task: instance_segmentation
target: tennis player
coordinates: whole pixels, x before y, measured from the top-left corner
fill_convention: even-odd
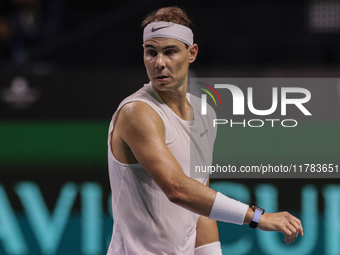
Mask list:
[[[190,178],[190,163],[194,161],[196,165],[211,165],[214,141],[216,136],[216,129],[211,128],[212,119],[216,116],[212,108],[208,107],[205,117],[200,114],[200,99],[187,93],[188,74],[189,66],[197,58],[198,46],[194,42],[194,27],[183,10],[176,7],[169,7],[160,9],[148,16],[142,23],[144,30],[143,38],[144,62],[150,82],[130,96],[123,100],[114,114],[109,128],[108,151],[109,174],[112,193],[112,205],[114,221],[112,238],[107,255],[147,255],[151,254],[206,255],[222,255],[221,245],[220,245],[216,220],[242,225],[247,223],[252,227],[267,231],[279,231],[284,233],[286,244],[294,241],[298,234],[303,235],[303,230],[300,220],[286,212],[266,213],[262,209],[239,202],[209,188],[209,177],[197,179]]]

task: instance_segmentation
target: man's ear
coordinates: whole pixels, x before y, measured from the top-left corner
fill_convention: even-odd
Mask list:
[[[189,63],[193,63],[195,60],[197,56],[198,52],[198,45],[196,44],[194,44],[190,46],[188,50],[189,50]]]

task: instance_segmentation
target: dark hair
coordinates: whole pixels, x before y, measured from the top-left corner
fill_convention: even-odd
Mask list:
[[[195,28],[193,23],[188,17],[186,12],[180,8],[173,6],[175,7],[164,7],[157,10],[148,15],[143,21],[141,25],[144,28],[150,23],[159,21],[170,22],[186,26],[192,30],[193,34],[195,34]]]

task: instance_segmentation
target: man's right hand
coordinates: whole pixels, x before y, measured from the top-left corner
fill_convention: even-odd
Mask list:
[[[264,213],[261,217],[257,227],[261,230],[268,231],[275,231],[282,232],[285,236],[286,245],[294,241],[298,235],[299,233],[302,237],[303,235],[303,228],[300,220],[289,213],[287,212],[280,212],[276,213]]]

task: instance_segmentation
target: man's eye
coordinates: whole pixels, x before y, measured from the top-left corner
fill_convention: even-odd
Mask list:
[[[167,55],[170,55],[175,53],[175,51],[173,50],[168,50],[164,53]]]
[[[148,51],[147,54],[152,56],[156,56],[157,54],[157,52],[150,50],[152,51]]]

